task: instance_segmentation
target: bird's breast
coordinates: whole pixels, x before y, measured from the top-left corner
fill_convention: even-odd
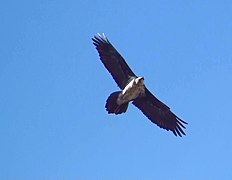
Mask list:
[[[141,95],[145,93],[145,89],[143,84],[136,84],[134,80],[132,80],[122,91],[119,96],[117,100],[118,105],[119,104],[123,104],[123,103],[131,101],[131,100],[135,99]]]

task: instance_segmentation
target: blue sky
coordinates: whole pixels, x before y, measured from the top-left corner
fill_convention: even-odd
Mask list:
[[[232,55],[231,51],[232,37],[232,1],[197,1],[160,1],[126,1],[122,0],[114,1],[87,0],[83,1],[66,0],[48,1],[10,0],[1,3],[0,10],[0,20],[1,24],[0,33],[0,143],[1,147],[0,160],[0,179],[46,179],[50,180],[57,179],[125,179],[129,180],[142,179],[183,180],[232,179],[232,149],[231,132],[232,120],[231,116],[232,98]],[[108,115],[104,108],[105,101],[110,93],[118,90],[117,85],[103,66],[90,39],[98,32],[104,32],[112,43],[123,56],[136,74],[145,77],[146,86],[161,100],[167,104],[176,114],[189,123],[185,132],[187,136],[179,138],[153,124],[134,106],[130,105],[128,112],[122,115]]]

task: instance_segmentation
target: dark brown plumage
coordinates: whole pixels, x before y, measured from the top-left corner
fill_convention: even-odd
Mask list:
[[[104,34],[102,35],[99,34],[92,39],[94,44],[99,54],[100,58],[102,62],[106,68],[110,73],[117,84],[123,91],[115,92],[111,94],[107,100],[106,106],[106,110],[110,113],[119,114],[126,112],[128,104],[131,101],[138,108],[142,111],[144,115],[148,117],[152,122],[156,124],[161,128],[172,131],[175,136],[180,136],[185,135],[184,131],[186,122],[182,120],[173,113],[168,106],[163,103],[159,100],[146,88],[144,84],[137,91],[140,93],[136,97],[128,100],[128,101],[120,103],[119,99],[122,94],[128,89],[128,93],[131,87],[130,87],[129,83],[133,85],[132,81],[138,78],[129,67],[124,59],[111,44]]]

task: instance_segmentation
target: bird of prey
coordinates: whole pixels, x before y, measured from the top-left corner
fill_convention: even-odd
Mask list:
[[[184,124],[188,124],[182,120],[171,111],[169,107],[156,98],[146,87],[144,84],[144,78],[136,76],[130,68],[124,59],[119,53],[113,46],[104,34],[98,34],[92,38],[94,44],[99,54],[101,60],[105,67],[110,73],[117,84],[121,90],[111,93],[107,100],[105,107],[109,114],[112,113],[117,115],[118,114],[125,113],[128,107],[129,102],[130,102],[143,112],[144,115],[154,123],[158,125],[161,128],[172,131],[175,136],[180,136],[185,135],[183,128],[185,129]]]

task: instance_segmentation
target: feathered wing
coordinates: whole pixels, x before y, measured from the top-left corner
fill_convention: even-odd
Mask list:
[[[143,114],[147,116],[152,122],[156,124],[161,128],[172,131],[175,136],[180,136],[185,135],[185,134],[183,130],[186,127],[182,124],[187,124],[186,122],[182,120],[178,117],[172,112],[171,112],[170,108],[160,101],[146,88],[145,91],[145,96],[138,98],[133,101],[133,104],[143,112]]]
[[[98,34],[96,37],[95,35],[93,39],[92,37],[93,43],[95,45],[98,52],[101,60],[106,68],[111,74],[113,78],[121,89],[123,89],[125,86],[128,80],[132,77],[136,77],[136,76],[132,71],[125,61],[124,59],[112,45],[103,33],[103,35]]]

